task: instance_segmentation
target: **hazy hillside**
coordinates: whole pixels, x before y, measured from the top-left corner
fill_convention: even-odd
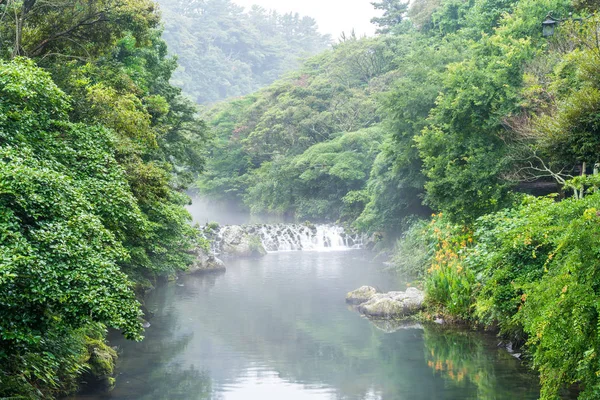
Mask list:
[[[179,67],[171,81],[200,104],[209,103],[250,93],[270,84],[286,72],[299,67],[301,59],[324,50],[330,43],[330,37],[319,33],[314,19],[296,14],[280,14],[256,6],[247,11],[228,0],[211,0],[199,1],[159,0],[165,27],[163,36],[169,47],[170,52],[178,56]]]

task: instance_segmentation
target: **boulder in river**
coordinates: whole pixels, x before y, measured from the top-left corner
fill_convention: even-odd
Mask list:
[[[368,286],[364,286],[354,291],[347,294],[346,300],[348,303],[357,304],[359,312],[369,317],[386,319],[401,318],[407,317],[415,314],[423,308],[424,298],[424,293],[416,288],[409,288],[405,291],[396,291],[385,293],[379,293],[373,288]]]
[[[223,254],[236,257],[252,257],[263,256],[267,254],[267,252],[262,244],[260,237],[249,232],[241,226],[229,226],[222,231],[221,245]]]
[[[194,262],[187,272],[191,274],[202,273],[217,272],[221,272],[226,270],[226,268],[223,261],[216,257],[210,252],[206,252],[203,248],[199,248],[193,253],[195,257]]]
[[[83,378],[87,383],[105,390],[111,390],[115,384],[114,372],[117,359],[117,352],[106,344],[103,339],[95,339],[87,336],[85,337],[86,347],[86,353],[83,361],[87,364],[87,371],[85,371]]]
[[[373,287],[369,286],[362,286],[360,288],[348,293],[346,297],[346,302],[352,304],[361,304],[371,299],[377,293],[377,289]]]

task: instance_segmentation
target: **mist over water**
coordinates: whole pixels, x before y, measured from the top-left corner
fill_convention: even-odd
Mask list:
[[[249,211],[240,207],[239,205],[233,202],[223,202],[204,197],[195,193],[190,193],[193,203],[186,208],[192,216],[194,224],[204,225],[210,222],[217,222],[221,225],[236,225],[277,223],[290,222],[281,217],[270,215],[251,215]]]

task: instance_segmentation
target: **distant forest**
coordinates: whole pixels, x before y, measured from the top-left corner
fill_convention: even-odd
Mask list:
[[[273,82],[287,72],[298,68],[304,58],[316,54],[329,46],[331,42],[330,36],[319,34],[315,19],[295,13],[282,14],[256,6],[246,10],[229,0],[205,0],[201,1],[159,0],[165,28],[162,36],[169,46],[170,52],[178,57],[179,67],[174,74],[172,83],[180,87],[199,104],[213,103],[220,100],[249,94]]]

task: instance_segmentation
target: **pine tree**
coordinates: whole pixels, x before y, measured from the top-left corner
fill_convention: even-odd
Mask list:
[[[408,8],[409,2],[404,3],[400,0],[383,0],[379,2],[372,2],[371,4],[378,10],[384,10],[383,16],[379,17],[375,17],[371,19],[372,23],[378,26],[377,33],[382,34],[386,34],[391,32],[395,26],[399,25],[403,20]]]

